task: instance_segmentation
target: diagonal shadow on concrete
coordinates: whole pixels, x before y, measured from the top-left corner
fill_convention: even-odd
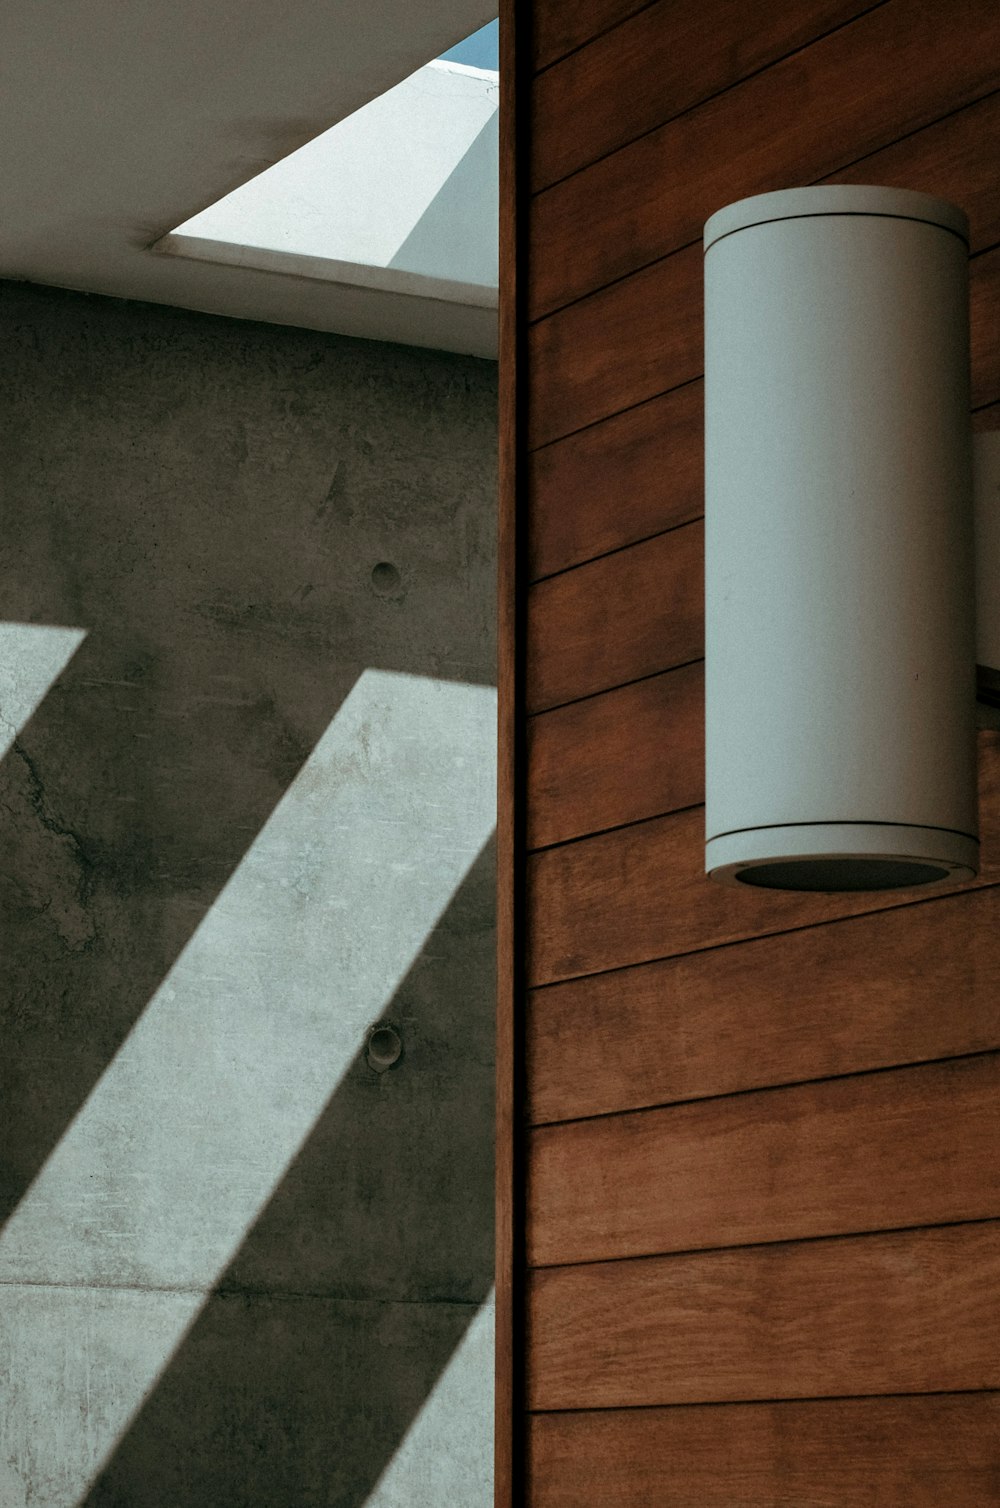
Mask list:
[[[493,1044],[494,891],[492,843],[474,866],[381,1018],[397,1024],[405,1051],[396,1067],[377,1075],[360,1051],[306,1143],[86,1500],[88,1508],[361,1508],[482,1303],[492,1282]],[[451,1421],[440,1421],[442,1456],[447,1454]]]
[[[497,281],[496,255],[481,227],[492,219],[496,223],[496,187],[499,171],[498,113],[495,109],[396,251],[387,266],[432,276],[445,266],[454,280],[494,289]]]
[[[1,286],[4,333],[2,472],[11,523],[0,540],[0,619],[81,627],[87,638],[0,765],[0,938],[0,1067],[4,1130],[0,1145],[0,1221],[15,1207],[366,667],[471,681],[490,682],[495,374],[487,363],[16,285]],[[380,560],[394,563],[398,576],[371,576]]]

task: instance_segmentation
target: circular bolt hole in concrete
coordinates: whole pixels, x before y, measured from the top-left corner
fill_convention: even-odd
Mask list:
[[[374,594],[384,599],[398,600],[405,596],[405,589],[399,570],[391,563],[383,561],[376,564],[371,571],[371,583]]]
[[[368,1036],[366,1053],[368,1065],[374,1072],[381,1073],[395,1066],[402,1054],[402,1039],[398,1031],[390,1025],[381,1024],[372,1028]]]

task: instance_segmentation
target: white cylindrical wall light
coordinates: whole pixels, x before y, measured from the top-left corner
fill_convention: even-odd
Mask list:
[[[838,186],[789,190],[739,201],[712,216],[705,228],[706,570],[706,869],[719,880],[784,890],[871,890],[968,878],[977,872],[974,613],[969,397],[968,224],[961,210],[924,194],[894,189]]]

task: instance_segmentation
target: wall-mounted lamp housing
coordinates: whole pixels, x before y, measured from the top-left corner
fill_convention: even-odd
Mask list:
[[[705,227],[706,577],[706,868],[714,879],[754,886],[803,890],[870,890],[971,878],[978,867],[975,748],[975,602],[969,402],[968,223],[957,207],[918,192],[869,187],[837,186],[791,190],[744,199],[714,214]]]

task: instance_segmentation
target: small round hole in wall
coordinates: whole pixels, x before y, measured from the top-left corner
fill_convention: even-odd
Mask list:
[[[402,1054],[402,1039],[399,1033],[392,1025],[380,1024],[372,1028],[368,1036],[366,1054],[368,1065],[374,1072],[381,1073],[395,1066]]]
[[[371,584],[373,590],[378,597],[393,599],[400,597],[405,594],[399,569],[389,562],[383,561],[376,564],[371,571]]]

